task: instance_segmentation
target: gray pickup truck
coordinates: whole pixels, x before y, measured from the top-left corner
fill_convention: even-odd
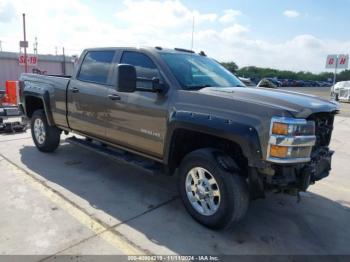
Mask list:
[[[190,50],[156,48],[105,48],[85,50],[82,54],[73,77],[65,77],[24,74],[20,78],[22,110],[31,121],[32,137],[37,148],[43,152],[52,152],[59,146],[61,132],[80,134],[70,141],[122,161],[132,163],[150,171],[156,171],[165,174],[177,174],[179,193],[186,208],[193,218],[208,227],[215,229],[223,228],[243,218],[251,200],[264,197],[267,192],[279,192],[297,195],[311,184],[327,176],[330,172],[332,152],[329,147],[333,126],[334,117],[338,110],[337,104],[317,97],[282,91],[260,88],[249,88],[213,59],[207,57],[204,52],[197,54]]]

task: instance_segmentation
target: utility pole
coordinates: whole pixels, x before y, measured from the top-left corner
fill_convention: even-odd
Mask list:
[[[25,62],[24,60],[25,66],[25,72],[26,74],[28,70],[27,59],[27,48],[25,44],[24,49],[24,58]],[[25,15],[23,12],[23,30],[24,38],[24,42],[26,42],[26,26],[25,19]]]
[[[333,87],[336,83],[337,72],[338,62],[339,56],[337,54],[335,64],[335,68],[333,82]]]
[[[37,55],[38,53],[38,46],[37,37],[35,37],[35,43],[33,44],[34,54]]]

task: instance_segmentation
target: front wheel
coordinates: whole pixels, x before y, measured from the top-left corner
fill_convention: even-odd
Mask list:
[[[339,101],[339,94],[337,93],[335,93],[335,101]]]
[[[339,94],[335,92],[332,91],[331,94],[331,99],[332,97],[335,101],[339,101]]]
[[[235,163],[230,157],[215,149],[201,149],[193,152],[186,156],[182,162],[179,171],[179,189],[182,200],[187,210],[194,219],[206,226],[213,229],[219,229],[227,227],[243,218],[247,210],[249,203],[249,195],[246,180],[238,174]],[[232,168],[223,167],[223,162],[232,163]]]
[[[49,126],[47,122],[46,116],[44,110],[38,110],[33,113],[31,120],[31,132],[33,140],[36,146],[40,151],[45,152],[52,152],[56,150],[60,142],[60,138],[61,130],[54,126]]]

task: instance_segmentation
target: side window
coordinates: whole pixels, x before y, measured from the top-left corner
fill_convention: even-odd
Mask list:
[[[139,77],[151,79],[155,77],[160,78],[159,72],[156,66],[150,58],[146,55],[142,53],[129,51],[125,51],[122,56],[121,63],[124,64],[129,64],[135,66],[137,75],[137,77]],[[143,81],[138,81],[137,86],[138,87],[140,87],[151,88],[152,84],[151,82]]]
[[[108,77],[111,67],[115,51],[92,51],[87,53],[82,64],[78,77],[79,80],[93,82],[103,84],[107,84]]]

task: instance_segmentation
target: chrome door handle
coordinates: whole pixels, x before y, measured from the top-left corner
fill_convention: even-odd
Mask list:
[[[121,97],[119,95],[115,94],[111,94],[107,96],[109,97],[108,98],[115,101],[117,100],[121,100]]]

